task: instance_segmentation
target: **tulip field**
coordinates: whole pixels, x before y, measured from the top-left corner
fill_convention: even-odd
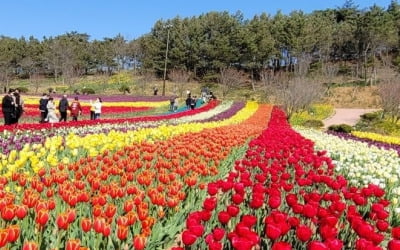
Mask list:
[[[387,141],[353,135],[330,134],[319,131],[289,126],[283,111],[271,105],[252,102],[224,101],[211,101],[193,110],[182,109],[174,113],[168,112],[168,99],[151,100],[141,99],[114,99],[110,96],[104,109],[111,114],[124,113],[124,117],[110,117],[94,120],[49,124],[28,123],[15,126],[0,126],[0,249],[38,249],[167,249],[171,250],[204,249],[274,249],[333,249],[400,249],[400,165],[399,150]],[[29,97],[26,103],[31,110],[24,115],[37,116],[37,97]],[[138,116],[136,112],[164,107],[164,111],[157,114]]]

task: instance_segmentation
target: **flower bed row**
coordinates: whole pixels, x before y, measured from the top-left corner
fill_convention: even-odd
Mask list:
[[[400,157],[400,144],[390,143],[382,141],[384,140],[379,140],[378,137],[375,137],[377,140],[371,138],[363,137],[359,137],[357,132],[351,133],[352,134],[347,133],[343,133],[330,131],[328,133],[339,137],[344,139],[362,142],[366,143],[370,146],[374,146],[380,148],[388,150],[393,150],[397,151],[397,152]]]
[[[296,128],[302,135],[314,141],[316,149],[321,150],[327,150],[330,157],[335,161],[336,165],[335,171],[346,176],[349,180],[351,184],[358,187],[362,187],[371,183],[377,185],[386,190],[386,198],[392,201],[392,206],[390,210],[391,216],[392,224],[396,225],[400,225],[400,209],[398,203],[400,196],[400,190],[399,186],[400,180],[400,173],[399,169],[400,163],[400,159],[396,151],[389,149],[383,149],[365,142],[354,140],[349,140],[348,136],[343,138],[330,134],[326,134],[319,131],[308,129],[304,129]]]
[[[249,105],[228,122],[205,123],[202,129],[194,123],[181,129],[177,126],[162,128],[161,136],[144,137],[138,141],[122,141],[113,147],[98,151],[95,157],[78,153],[76,161],[66,164],[59,162],[53,167],[45,167],[39,169],[37,175],[28,178],[24,170],[13,173],[10,180],[0,176],[0,206],[3,223],[0,233],[0,247],[5,246],[15,248],[28,247],[73,249],[83,246],[93,249],[144,249],[148,237],[158,238],[152,234],[161,234],[152,230],[154,225],[161,225],[172,218],[179,211],[183,203],[191,204],[192,200],[185,197],[196,197],[199,189],[204,188],[207,180],[219,174],[219,163],[228,157],[234,148],[245,144],[248,138],[259,134],[267,124],[271,106]],[[182,222],[180,218],[173,222],[176,226]],[[48,149],[53,150],[51,144]],[[178,130],[176,134],[172,129]]]
[[[391,229],[388,222],[389,215],[388,208],[389,202],[383,198],[386,192],[378,186],[371,184],[362,188],[352,187],[345,178],[335,174],[333,161],[326,155],[326,151],[313,151],[314,144],[291,129],[282,111],[274,109],[268,128],[256,139],[250,142],[245,158],[235,162],[234,170],[230,172],[226,178],[209,183],[207,187],[208,197],[204,199],[202,207],[198,210],[190,213],[186,221],[186,229],[182,232],[181,245],[172,249],[274,249],[384,249],[400,249],[399,228]],[[392,240],[390,231],[394,235]]]
[[[182,112],[159,116],[147,116],[128,118],[108,119],[92,120],[72,121],[60,123],[47,123],[39,124],[35,123],[19,124],[16,126],[12,125],[4,126],[0,126],[0,132],[6,131],[23,130],[37,130],[58,128],[69,127],[74,127],[89,126],[99,124],[111,124],[128,122],[132,123],[142,121],[156,121],[162,119],[174,119],[179,118],[185,116],[191,115],[206,111],[216,107],[219,102],[217,101],[213,101],[199,108],[194,110],[190,110]]]

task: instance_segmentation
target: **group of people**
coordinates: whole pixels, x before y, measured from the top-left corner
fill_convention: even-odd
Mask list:
[[[209,89],[202,88],[201,95],[200,99],[196,96],[192,96],[190,90],[187,90],[186,93],[187,97],[185,101],[186,106],[187,110],[194,110],[198,101],[201,101],[201,103],[206,103],[211,100],[215,100],[216,96],[210,91],[207,90]],[[173,96],[170,98],[170,102],[169,111],[174,112],[176,112],[179,106],[178,102],[178,98],[177,96]]]
[[[2,102],[2,110],[4,118],[4,124],[7,125],[17,124],[24,111],[24,103],[23,99],[22,99],[18,89],[9,89],[8,93],[3,97]]]
[[[45,93],[44,93],[39,102],[39,108],[41,115],[40,123],[47,123],[45,122],[53,123],[58,122],[67,121],[67,115],[69,110],[73,121],[77,121],[79,116],[82,115],[82,107],[77,96],[70,104],[67,98],[67,95],[63,95],[59,101],[58,106],[55,103],[54,98]],[[97,98],[95,102],[90,101],[91,108],[90,109],[90,119],[92,120],[99,119],[101,112],[102,102],[101,98]],[[56,110],[57,108],[60,114],[60,118],[57,117]]]

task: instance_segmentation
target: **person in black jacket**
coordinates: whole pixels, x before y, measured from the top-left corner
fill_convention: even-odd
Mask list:
[[[16,116],[15,109],[15,104],[14,99],[12,96],[13,91],[14,90],[10,89],[7,94],[3,97],[2,102],[2,110],[4,118],[4,124],[7,125],[11,125],[13,122],[13,118],[14,120]]]
[[[46,119],[48,112],[47,107],[48,99],[48,95],[45,93],[44,92],[39,102],[39,109],[41,114],[41,118],[40,123],[44,123]]]
[[[69,107],[69,104],[67,99],[67,95],[63,95],[62,99],[59,102],[59,107],[60,117],[59,121],[60,123],[63,119],[66,123],[67,117],[67,111]]]

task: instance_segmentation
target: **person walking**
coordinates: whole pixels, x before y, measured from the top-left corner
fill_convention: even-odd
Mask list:
[[[174,110],[174,108],[175,98],[176,100],[175,96],[172,96],[170,99],[170,108],[169,109],[172,113]]]
[[[70,108],[72,119],[73,121],[77,121],[78,120],[78,116],[82,113],[82,109],[80,103],[78,99],[78,97],[75,97],[73,102],[71,103]]]
[[[192,99],[191,97],[190,106],[191,110],[194,110],[196,106],[197,99],[195,95]]]
[[[173,108],[173,111],[176,112],[177,112],[179,105],[178,99],[179,98],[175,97]]]
[[[185,101],[187,110],[190,110],[191,108],[191,101],[192,99],[190,95],[186,98],[186,100]]]
[[[2,102],[2,110],[4,118],[4,124],[7,125],[11,125],[13,122],[13,118],[14,120],[16,115],[15,110],[15,104],[14,99],[12,96],[13,90],[11,89],[9,89],[8,93],[3,97]]]
[[[47,104],[46,108],[47,106],[48,115],[47,113],[46,121],[50,123],[57,123],[55,122],[59,121],[55,111],[56,111],[56,107],[54,101],[52,97],[51,96],[48,100]]]
[[[47,109],[48,97],[49,96],[45,93],[44,92],[39,102],[39,108],[41,116],[40,123],[44,123],[46,119],[48,113]]]
[[[102,105],[102,101],[101,98],[97,98],[94,104],[95,120],[100,118]]]
[[[59,121],[61,122],[62,121],[66,122],[67,120],[67,111],[69,107],[68,98],[67,100],[67,95],[63,95],[63,96],[59,102],[59,104],[58,108],[60,113],[60,117]]]

